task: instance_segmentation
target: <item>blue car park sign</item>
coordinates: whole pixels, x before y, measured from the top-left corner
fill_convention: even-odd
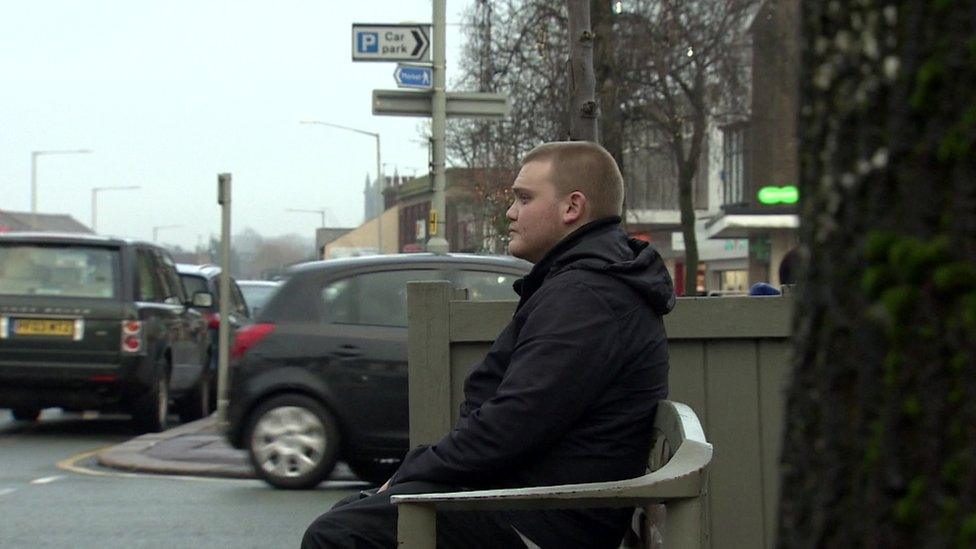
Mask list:
[[[394,77],[398,87],[403,88],[426,89],[431,88],[433,72],[432,67],[426,66],[399,64],[394,72]]]
[[[424,62],[430,60],[430,25],[420,24],[352,24],[352,61],[416,61]]]

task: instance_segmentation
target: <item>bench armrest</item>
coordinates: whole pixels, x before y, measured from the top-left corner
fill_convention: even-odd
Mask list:
[[[408,494],[392,496],[391,501],[395,504],[409,504],[431,506],[440,510],[536,509],[556,508],[628,507],[677,499],[699,497],[704,483],[704,472],[712,457],[712,447],[710,443],[693,440],[687,440],[664,466],[658,470],[633,479],[605,482],[496,490],[488,490],[423,494]]]

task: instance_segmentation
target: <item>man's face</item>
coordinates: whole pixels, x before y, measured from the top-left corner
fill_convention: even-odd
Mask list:
[[[562,209],[564,200],[558,196],[555,187],[549,179],[550,165],[549,161],[535,161],[524,164],[511,187],[515,199],[507,212],[507,216],[510,221],[509,232],[510,239],[509,248],[511,255],[536,263],[557,243],[568,233],[562,221]]]

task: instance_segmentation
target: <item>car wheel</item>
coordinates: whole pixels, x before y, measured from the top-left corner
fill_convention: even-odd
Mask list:
[[[381,485],[391,478],[398,468],[400,464],[399,460],[389,462],[385,461],[362,459],[355,459],[346,461],[352,471],[359,479],[374,485]]]
[[[41,408],[13,408],[11,411],[14,418],[20,421],[29,421],[31,422],[37,420],[41,412]]]
[[[144,432],[159,432],[166,429],[168,423],[169,407],[169,386],[168,377],[163,370],[157,376],[151,389],[137,400],[133,408],[133,421],[137,429]]]
[[[203,418],[210,414],[211,408],[211,400],[210,379],[209,372],[205,371],[201,374],[200,379],[191,392],[178,403],[178,413],[182,422],[188,422]]]
[[[327,478],[335,466],[339,448],[339,432],[333,415],[318,402],[304,395],[293,394],[277,396],[258,406],[251,415],[244,435],[251,462],[257,475],[275,487],[289,489],[307,489],[315,487]]]

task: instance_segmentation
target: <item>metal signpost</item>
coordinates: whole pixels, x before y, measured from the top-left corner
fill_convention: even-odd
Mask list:
[[[504,94],[478,92],[446,92],[446,117],[455,117],[503,118],[510,113],[510,103]],[[432,116],[431,98],[432,94],[428,91],[384,90],[373,90],[372,99],[372,111],[374,115],[382,115],[428,117]]]
[[[446,154],[445,139],[447,117],[476,117],[499,118],[509,115],[510,107],[507,97],[501,94],[481,93],[455,93],[446,91],[445,33],[446,23],[446,0],[433,0],[432,25],[412,24],[386,25],[352,24],[352,61],[424,62],[431,61],[430,46],[433,46],[432,66],[400,65],[393,74],[398,87],[417,88],[426,91],[374,90],[372,100],[373,115],[422,116],[431,118],[431,168],[433,196],[431,201],[429,237],[426,250],[437,253],[446,253],[450,249],[446,238],[445,221]]]
[[[353,24],[352,42],[352,61],[430,61],[429,47],[430,43],[429,37],[431,26],[420,24]]]

